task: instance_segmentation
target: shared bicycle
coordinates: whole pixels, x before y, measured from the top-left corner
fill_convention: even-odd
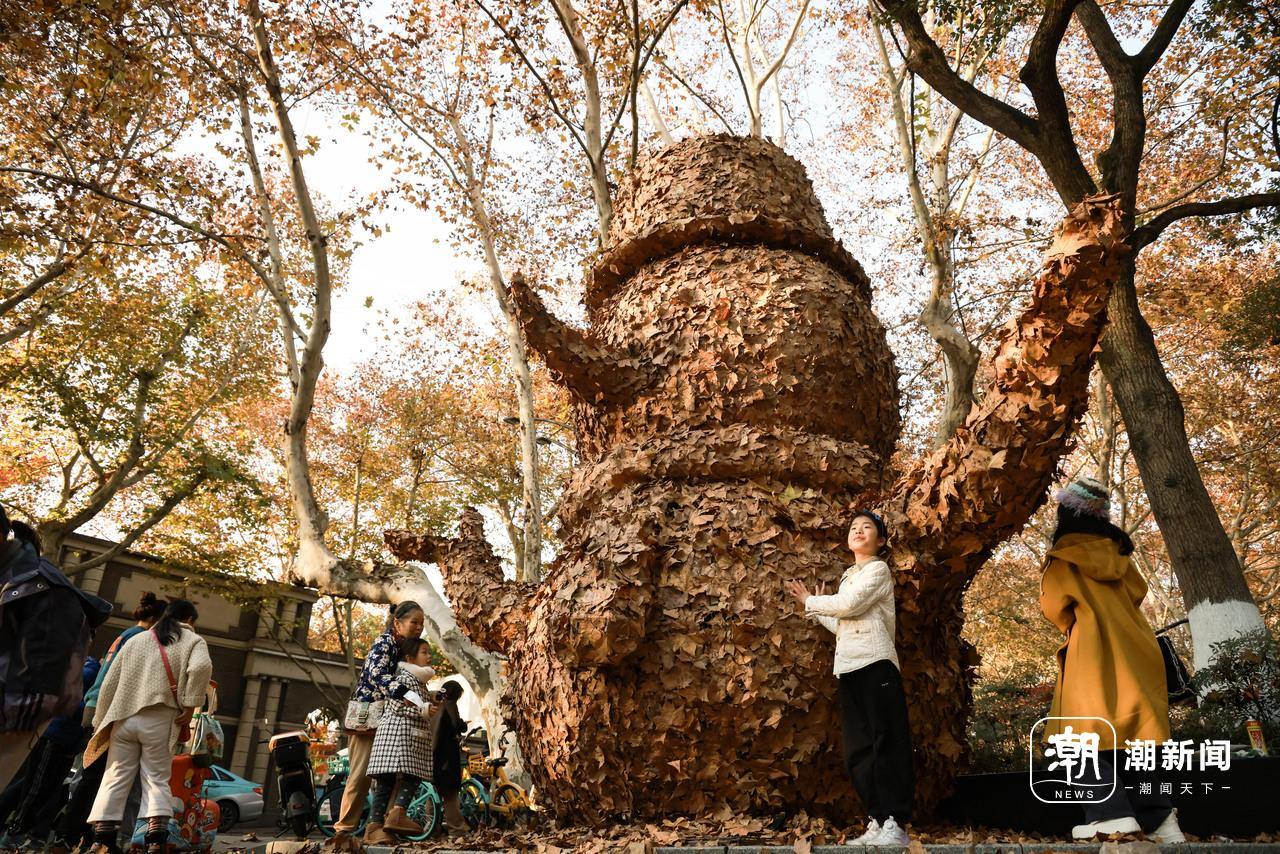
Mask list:
[[[458,805],[469,830],[488,825],[507,828],[524,825],[532,818],[532,809],[524,789],[512,782],[503,769],[506,759],[481,759],[481,764],[492,777],[493,795],[480,773],[472,773],[470,764],[462,767],[462,788],[458,796]],[[422,833],[403,838],[418,843],[433,835],[443,821],[444,803],[434,785],[424,780],[406,811],[411,818],[422,826]],[[324,836],[334,836],[334,823],[342,809],[342,797],[347,788],[347,773],[336,773],[316,796],[315,825]],[[359,824],[352,833],[358,835],[365,831],[374,802],[371,794],[366,796]]]
[[[463,818],[471,829],[492,824],[505,829],[527,824],[533,817],[532,805],[524,789],[510,779],[504,769],[508,759],[502,757],[490,758],[482,754],[470,754],[463,766],[459,805]],[[423,828],[422,834],[404,837],[411,841],[422,841],[433,835],[441,827],[444,802],[431,782],[423,781],[407,810],[408,815]],[[334,825],[339,815],[348,775],[344,770],[332,776],[317,796],[314,818],[315,826],[328,838],[335,834]],[[358,827],[352,832],[358,835],[363,832],[372,808],[372,794],[367,797]]]
[[[509,779],[504,769],[508,760],[504,757],[491,758],[486,756],[472,754],[463,770],[463,784],[465,793],[468,783],[475,783],[487,797],[486,810],[488,822],[505,829],[509,829],[525,825],[533,820],[532,805],[524,789]]]
[[[433,835],[441,824],[444,803],[430,781],[423,781],[407,809],[408,815],[424,829],[420,834],[405,836],[410,841],[422,841]],[[316,826],[325,837],[335,836],[334,825],[339,816],[347,778],[347,773],[339,773],[331,777],[317,798],[314,820]],[[372,794],[366,796],[366,803],[358,825],[352,832],[357,835],[364,832],[372,806]]]

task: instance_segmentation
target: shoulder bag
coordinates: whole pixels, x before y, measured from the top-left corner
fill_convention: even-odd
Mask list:
[[[380,723],[384,714],[385,700],[369,701],[359,701],[354,699],[348,702],[346,713],[343,722],[343,727],[347,732],[368,733],[374,732]]]
[[[1164,634],[1156,636],[1162,656],[1168,692],[1168,700],[1171,705],[1182,704],[1195,705],[1195,692],[1187,667],[1178,654],[1171,640]]]
[[[170,689],[180,715],[185,711],[180,700],[177,682],[175,678],[164,646],[153,628],[150,632],[160,652],[161,659],[165,669]],[[179,728],[178,743],[187,743],[191,737],[190,722],[184,724]]]
[[[370,701],[351,699],[348,703],[342,723],[344,731],[351,733],[373,733],[382,721],[386,706],[386,700],[378,700]],[[394,669],[395,663],[393,659],[390,666]],[[362,675],[357,677],[357,686]],[[370,663],[366,660],[365,667]]]

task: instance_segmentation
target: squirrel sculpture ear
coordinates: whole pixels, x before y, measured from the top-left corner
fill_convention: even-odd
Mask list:
[[[548,311],[540,297],[528,284],[522,273],[518,272],[512,276],[508,289],[515,313],[529,347],[541,355],[556,381],[587,403],[630,399],[644,386],[646,377],[638,357],[614,351],[592,340],[582,332],[566,325]]]

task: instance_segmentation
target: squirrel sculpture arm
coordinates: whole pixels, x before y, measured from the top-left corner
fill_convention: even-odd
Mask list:
[[[457,537],[450,538],[413,534],[406,531],[387,531],[384,536],[387,546],[397,558],[438,564],[443,577],[456,621],[476,644],[488,650],[505,654],[512,640],[518,636],[527,622],[531,596],[537,586],[531,583],[507,581],[503,578],[501,563],[484,536],[483,518],[475,508],[467,507],[461,515]]]
[[[1005,328],[990,363],[992,383],[954,435],[899,481],[885,507],[895,530],[904,532],[901,541],[930,556],[928,563],[945,570],[979,565],[993,546],[1015,532],[1041,503],[1071,442],[1073,429],[1087,408],[1089,375],[1104,326],[1107,301],[1128,252],[1118,195],[1088,197],[1069,212],[1047,254],[1027,308]]]
[[[522,274],[516,272],[509,285],[509,292],[517,318],[529,347],[541,356],[557,381],[587,403],[598,403],[611,400],[628,399],[645,384],[646,378],[639,357],[613,351],[590,339],[586,334],[563,323],[549,312],[536,292],[531,289]]]

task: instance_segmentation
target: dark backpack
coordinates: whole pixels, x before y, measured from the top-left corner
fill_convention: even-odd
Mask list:
[[[1191,677],[1185,664],[1178,655],[1171,640],[1165,635],[1159,634],[1157,638],[1163,660],[1167,686],[1169,703],[1173,705],[1188,702],[1194,705],[1196,695],[1191,683]]]

